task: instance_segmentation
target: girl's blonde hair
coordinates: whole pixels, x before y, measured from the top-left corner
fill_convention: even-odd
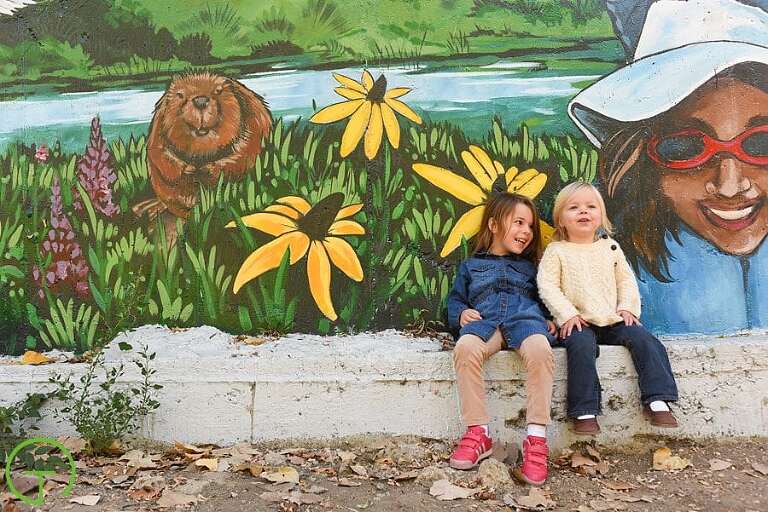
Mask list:
[[[509,227],[506,222],[518,204],[526,205],[531,211],[533,219],[532,232],[532,240],[520,256],[537,264],[541,258],[542,252],[542,240],[539,217],[535,204],[528,197],[508,192],[502,192],[491,196],[486,205],[481,224],[480,230],[475,240],[474,253],[487,252],[492,245],[494,236],[489,226],[491,219],[501,228],[501,233],[506,233]]]
[[[578,181],[569,184],[562,189],[558,194],[555,200],[553,208],[553,221],[555,229],[553,239],[558,240],[567,240],[567,234],[565,229],[562,224],[562,214],[566,204],[573,195],[579,191],[585,189],[589,189],[595,194],[601,213],[601,226],[597,229],[602,229],[608,235],[613,235],[613,227],[607,215],[606,208],[603,198],[598,189],[590,183]]]

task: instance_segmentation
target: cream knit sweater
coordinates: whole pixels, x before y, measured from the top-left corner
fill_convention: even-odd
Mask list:
[[[540,297],[554,317],[557,324],[561,325],[574,316],[579,315],[589,323],[598,326],[607,326],[623,320],[616,312],[624,309],[639,317],[641,310],[640,295],[635,277],[621,249],[615,240],[608,238],[602,238],[590,244],[581,244],[564,241],[553,242],[548,245],[539,266],[537,278]]]

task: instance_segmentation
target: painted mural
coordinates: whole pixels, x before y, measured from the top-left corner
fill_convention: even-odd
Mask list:
[[[0,0],[0,213],[0,352],[18,353],[28,348],[85,350],[111,339],[120,331],[148,323],[184,327],[208,324],[233,333],[348,332],[396,327],[421,333],[444,329],[445,300],[458,262],[469,254],[487,197],[499,190],[516,191],[536,200],[546,236],[552,200],[563,185],[581,179],[603,186],[623,246],[641,277],[647,320],[660,333],[722,332],[768,326],[765,250],[765,144],[767,31],[751,30],[768,23],[760,2],[709,1],[738,21],[728,26],[708,22],[729,47],[659,35],[702,18],[665,4],[700,3],[531,0],[472,0],[292,1]],[[663,59],[668,76],[644,63]],[[676,96],[663,95],[659,82],[675,90]],[[690,73],[675,72],[681,61],[691,66]],[[700,54],[683,49],[708,44]]]

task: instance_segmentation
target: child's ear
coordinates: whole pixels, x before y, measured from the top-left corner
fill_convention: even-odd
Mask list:
[[[498,228],[497,222],[493,218],[489,218],[488,221],[488,228],[494,235],[497,234]]]

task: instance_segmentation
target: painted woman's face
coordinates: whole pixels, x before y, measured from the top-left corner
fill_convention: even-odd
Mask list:
[[[724,252],[739,255],[749,254],[762,242],[768,232],[768,166],[760,156],[768,156],[768,131],[762,133],[759,128],[740,137],[745,131],[768,124],[768,93],[732,78],[720,78],[709,82],[672,110],[659,125],[657,155],[670,158],[673,166],[685,166],[685,161],[698,164],[691,168],[670,168],[662,163],[656,163],[657,171],[661,173],[660,185],[663,193],[671,203],[677,215],[693,230]],[[714,148],[719,151],[702,163],[696,159]],[[741,144],[722,145],[717,141],[730,141],[734,139],[740,140]],[[698,136],[696,130],[711,138]]]

